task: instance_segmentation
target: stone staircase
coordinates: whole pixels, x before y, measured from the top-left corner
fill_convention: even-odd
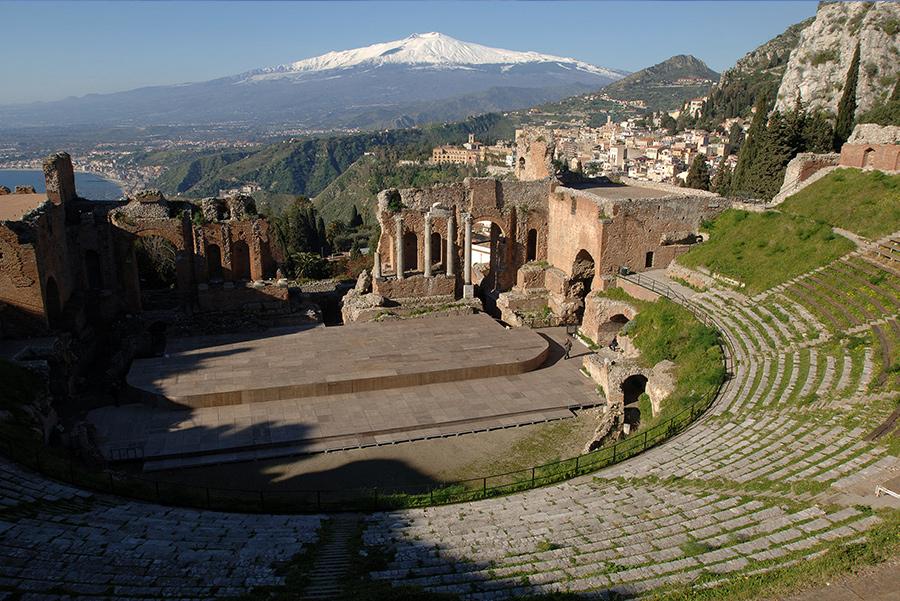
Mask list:
[[[335,514],[328,523],[325,539],[318,552],[315,559],[308,584],[303,593],[302,599],[311,601],[337,599],[344,590],[344,582],[350,567],[350,546],[353,538],[357,533],[360,522],[360,516],[356,514]]]

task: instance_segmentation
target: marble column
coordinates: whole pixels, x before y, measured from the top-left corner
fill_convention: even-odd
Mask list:
[[[464,284],[468,285],[472,284],[472,217],[470,213],[466,213],[464,219],[464,241]]]
[[[397,279],[404,279],[404,274],[405,268],[404,264],[403,231],[403,217],[399,215],[395,217],[395,223],[396,227],[395,234],[396,247],[395,251],[396,255],[395,268]]]
[[[372,273],[373,279],[379,279],[382,277],[382,273],[381,260],[380,253],[376,251],[373,257],[373,266]]]
[[[446,274],[449,276],[455,276],[455,243],[456,239],[455,230],[455,218],[452,212],[447,219],[447,243],[446,266]]]
[[[425,213],[424,222],[425,227],[424,232],[424,277],[432,277],[432,243],[431,239],[432,235],[432,230],[431,217],[430,213]]]

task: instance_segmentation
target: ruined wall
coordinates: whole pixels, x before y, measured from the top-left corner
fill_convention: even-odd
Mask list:
[[[404,270],[408,274],[424,271],[425,253],[425,214],[431,212],[431,233],[440,237],[440,246],[432,245],[433,274],[446,274],[446,260],[448,243],[452,249],[455,273],[461,285],[463,272],[465,229],[464,214],[471,213],[473,224],[487,220],[499,227],[502,239],[498,246],[497,256],[492,256],[492,263],[498,267],[498,284],[501,290],[509,289],[515,284],[516,272],[527,260],[529,230],[535,230],[534,260],[544,260],[546,256],[548,230],[546,207],[550,181],[534,182],[503,181],[492,178],[468,178],[462,182],[436,186],[425,189],[384,190],[379,196],[377,217],[381,226],[381,235],[378,246],[384,275],[395,275],[397,262],[397,223],[399,218],[404,244]],[[452,214],[454,221],[454,234],[452,240],[447,240],[448,220]]]
[[[0,313],[3,335],[15,335],[43,329],[46,325],[46,319],[40,274],[38,269],[35,243],[21,237],[22,232],[10,222],[0,222],[0,305],[3,309]]]
[[[844,144],[841,149],[840,158],[840,166],[859,168],[870,168],[885,171],[895,171],[900,170],[900,145],[894,144]]]
[[[516,143],[516,161],[515,172],[518,179],[524,181],[542,180],[551,177],[555,172],[552,162],[555,140],[551,131],[540,128],[528,128],[515,131]]]
[[[602,202],[596,197],[584,192],[560,187],[550,194],[548,216],[549,236],[547,254],[547,259],[550,264],[570,276],[576,255],[583,250],[590,254],[596,266],[600,266],[604,248],[603,232],[611,210],[611,203]],[[592,289],[600,285],[596,277],[602,272],[596,270]]]

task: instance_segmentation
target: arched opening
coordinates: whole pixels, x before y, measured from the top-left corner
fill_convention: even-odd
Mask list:
[[[412,270],[414,271],[419,269],[418,262],[418,240],[417,235],[413,232],[405,232],[403,235],[403,263],[405,271]]]
[[[527,238],[526,251],[526,262],[536,260],[537,242],[537,230],[532,228],[528,230]]]
[[[232,244],[232,276],[234,280],[250,281],[251,277],[251,271],[249,247],[246,242],[242,240],[238,240]]]
[[[639,424],[641,419],[640,402],[641,396],[645,393],[647,381],[647,377],[640,374],[635,374],[627,378],[622,382],[621,387],[624,398],[624,421],[634,430]]]
[[[174,244],[159,236],[149,236],[136,239],[134,249],[141,299],[142,308],[146,310],[159,309],[170,309],[178,306],[178,298],[174,293],[177,288],[176,260],[177,250]]]
[[[503,268],[502,258],[506,243],[506,239],[502,228],[491,220],[484,219],[473,222],[472,231],[472,282],[479,286],[480,291],[486,295],[496,294],[502,292],[499,278]]]
[[[101,290],[103,287],[103,277],[100,256],[95,250],[86,250],[84,254],[84,258],[85,276],[88,288],[91,290]]]
[[[652,251],[648,251],[645,255],[645,262],[644,267],[647,268],[652,268],[654,264],[654,252]]]
[[[62,305],[58,285],[52,276],[47,279],[45,286],[45,307],[48,324],[53,329],[57,329],[61,327],[62,313]]]
[[[442,247],[442,239],[440,234],[434,231],[431,235],[431,251],[432,267],[441,263],[444,254],[444,250]]]
[[[208,280],[211,282],[221,282],[223,279],[223,273],[221,251],[218,245],[210,244],[206,248]]]
[[[872,148],[868,148],[864,151],[863,158],[863,163],[862,167],[865,168],[874,166],[874,160],[875,150]]]
[[[586,250],[583,249],[578,252],[573,263],[570,290],[571,295],[580,301],[575,312],[576,321],[580,324],[583,320],[586,296],[590,293],[595,273],[595,264],[593,258]]]

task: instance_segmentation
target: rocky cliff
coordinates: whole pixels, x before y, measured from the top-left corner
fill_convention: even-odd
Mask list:
[[[890,94],[900,71],[900,3],[894,2],[833,2],[820,5],[813,23],[801,31],[799,44],[792,52],[778,91],[776,109],[785,110],[792,108],[798,91],[810,110],[826,109],[835,114],[857,42],[860,46],[859,79],[857,89],[857,112],[865,111]]]

